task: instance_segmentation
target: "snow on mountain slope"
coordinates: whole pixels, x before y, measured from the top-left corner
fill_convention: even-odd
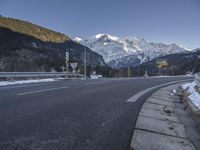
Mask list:
[[[81,38],[77,37],[76,38],[75,36],[74,41],[79,42],[83,41],[82,40]]]
[[[117,68],[129,65],[134,66],[138,64],[142,63],[146,61],[151,60],[157,57],[170,54],[184,52],[190,50],[188,49],[173,43],[173,44],[166,45],[168,44],[159,43],[147,42],[147,41],[143,39],[139,39],[135,37],[134,38],[130,37],[122,39],[115,36],[112,36],[108,34],[98,34],[94,36],[93,36],[85,41],[80,38],[76,37],[74,40],[82,44],[86,44],[89,48],[103,56],[104,59],[106,63],[107,63],[112,67]]]

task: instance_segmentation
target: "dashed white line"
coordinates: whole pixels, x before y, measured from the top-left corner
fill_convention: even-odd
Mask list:
[[[30,94],[43,92],[57,90],[62,89],[69,88],[69,86],[63,86],[63,87],[49,88],[50,89],[37,90],[28,92],[22,93],[17,94],[18,96]]]

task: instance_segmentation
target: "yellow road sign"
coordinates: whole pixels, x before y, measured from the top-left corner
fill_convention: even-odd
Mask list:
[[[158,68],[167,67],[168,65],[167,59],[157,59],[156,61],[156,65]]]

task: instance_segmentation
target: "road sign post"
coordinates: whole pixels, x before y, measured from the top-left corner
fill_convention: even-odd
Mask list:
[[[159,77],[161,74],[161,68],[169,66],[168,65],[167,59],[157,59],[156,62],[156,66],[158,67],[159,71]]]

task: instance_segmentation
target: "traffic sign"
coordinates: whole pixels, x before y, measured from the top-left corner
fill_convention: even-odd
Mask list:
[[[74,71],[76,68],[78,63],[70,63],[70,65]]]
[[[168,65],[167,59],[157,59],[156,61],[156,65],[158,68],[167,67]]]

